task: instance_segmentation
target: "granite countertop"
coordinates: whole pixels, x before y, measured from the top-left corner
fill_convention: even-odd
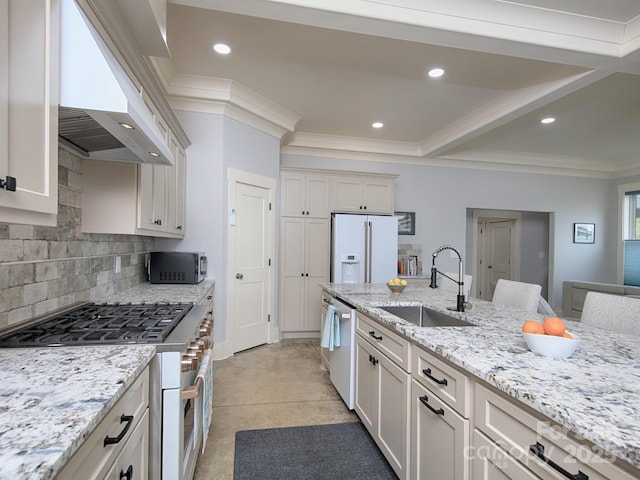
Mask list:
[[[0,479],[23,480],[51,479],[56,475],[143,370],[155,354],[155,347],[146,345],[142,346],[114,346],[66,347],[31,349],[0,349]]]
[[[214,284],[214,280],[204,280],[197,284],[153,284],[148,282],[142,283],[126,290],[101,299],[100,301],[109,303],[120,302],[143,303],[158,302],[179,303],[198,303],[206,293]]]
[[[583,325],[576,321],[566,320],[567,330],[577,335],[581,341],[575,353],[569,359],[555,359],[542,357],[529,351],[521,333],[522,322],[529,319],[542,320],[546,315],[521,311],[478,299],[470,299],[473,308],[463,313],[447,311],[447,307],[455,307],[455,298],[428,287],[428,282],[410,283],[401,294],[392,294],[384,284],[327,284],[321,285],[325,291],[346,301],[362,312],[457,365],[470,374],[484,381],[593,443],[597,446],[640,469],[640,345],[640,338],[611,333],[603,329]],[[378,307],[411,303],[428,305],[436,310],[446,311],[480,327],[458,327],[422,328],[412,325]]]

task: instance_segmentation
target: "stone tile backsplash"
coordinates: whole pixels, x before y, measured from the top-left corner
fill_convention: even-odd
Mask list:
[[[145,256],[153,248],[153,237],[128,235],[82,234],[81,228],[82,160],[64,150],[59,150],[59,205],[57,227],[49,227],[0,223],[0,331],[14,324],[81,301],[95,301],[146,281]],[[115,264],[117,255],[121,258],[121,271],[115,274]]]

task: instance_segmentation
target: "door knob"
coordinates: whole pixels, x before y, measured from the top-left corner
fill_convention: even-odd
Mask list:
[[[239,273],[238,273],[235,275],[236,279],[241,279],[243,278],[243,274]]]

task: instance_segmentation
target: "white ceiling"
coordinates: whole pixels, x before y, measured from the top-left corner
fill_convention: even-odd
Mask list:
[[[282,136],[283,152],[351,151],[374,159],[399,157],[417,162],[478,166],[610,177],[640,173],[640,0],[532,0],[516,2],[488,0],[169,0],[167,15],[167,40],[172,59],[156,59],[154,65],[163,72],[165,87],[176,103],[196,100],[202,105],[216,106],[233,115],[250,115]],[[230,44],[233,53],[226,57],[213,53],[211,46],[218,41]],[[432,80],[425,74],[432,65],[447,69],[444,77]],[[556,116],[554,125],[540,125],[543,116]],[[370,127],[373,121],[384,121],[384,128],[377,130]]]

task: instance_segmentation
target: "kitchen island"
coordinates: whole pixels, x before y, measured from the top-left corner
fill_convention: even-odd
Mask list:
[[[421,347],[452,363],[462,371],[500,391],[518,403],[557,423],[569,432],[589,441],[602,452],[612,455],[631,466],[631,470],[640,468],[640,338],[629,337],[567,321],[567,330],[578,336],[582,343],[570,359],[556,359],[540,357],[529,350],[521,334],[521,324],[528,319],[542,320],[544,315],[525,312],[471,298],[472,308],[463,313],[447,311],[447,307],[455,307],[455,297],[430,289],[427,282],[412,282],[401,294],[392,294],[384,284],[322,284],[324,292],[349,303],[363,314]],[[379,308],[383,306],[424,304],[436,310],[448,312],[477,326],[460,327],[419,328]]]
[[[155,347],[146,345],[113,345],[107,346],[42,348],[34,349],[0,349],[0,461],[0,479],[23,480],[45,480],[54,478],[146,367],[155,354]]]

